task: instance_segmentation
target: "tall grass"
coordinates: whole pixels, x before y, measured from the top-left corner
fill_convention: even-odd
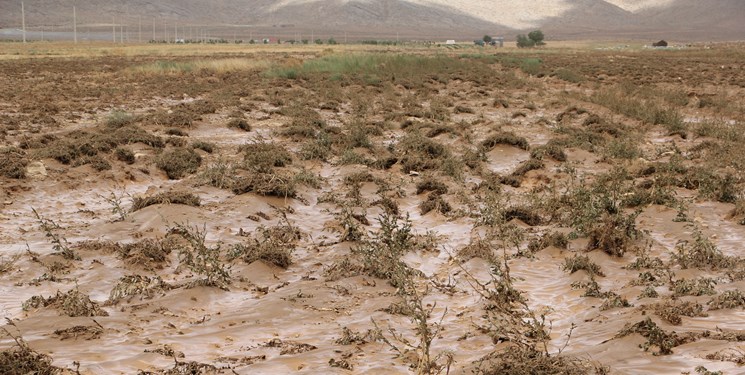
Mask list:
[[[334,81],[345,78],[362,79],[371,84],[386,80],[414,83],[420,82],[424,79],[437,79],[441,76],[458,73],[469,74],[477,72],[486,75],[488,67],[483,63],[469,59],[461,59],[444,55],[426,56],[407,54],[335,54],[311,60],[306,61],[301,65],[272,67],[263,74],[270,78],[285,78],[289,79],[304,78],[320,75],[326,76]]]
[[[642,121],[649,124],[664,126],[670,134],[679,134],[684,136],[687,128],[680,113],[676,108],[684,105],[683,100],[680,96],[673,92],[646,87],[640,87],[630,84],[621,84],[616,86],[599,90],[591,96],[590,100],[628,117]]]

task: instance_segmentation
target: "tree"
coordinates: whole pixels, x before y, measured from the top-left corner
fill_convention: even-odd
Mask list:
[[[523,34],[519,34],[517,37],[517,46],[520,48],[530,48],[534,46],[535,42]]]
[[[527,36],[523,34],[517,35],[517,46],[520,48],[531,48],[535,46],[541,46],[545,45],[544,39],[545,37],[541,30],[530,31]]]
[[[483,39],[484,43],[488,44],[492,42],[493,38],[492,37],[488,35],[484,35],[482,41]]]
[[[533,31],[528,34],[528,38],[533,41],[536,46],[541,46],[546,44],[542,41],[544,40],[544,35],[542,31],[540,30],[537,30]]]

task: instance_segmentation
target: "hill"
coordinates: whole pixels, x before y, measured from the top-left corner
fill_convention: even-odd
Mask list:
[[[133,0],[127,1],[93,0],[76,6],[78,23],[82,28],[111,27],[112,23],[126,25],[129,31],[142,26],[147,30],[165,33],[177,24],[184,28],[221,27],[219,33],[234,33],[287,37],[298,35],[348,35],[353,38],[390,38],[398,36],[409,38],[464,38],[477,37],[485,33],[509,35],[535,28],[543,28],[552,38],[581,39],[630,38],[664,38],[676,40],[724,40],[745,39],[745,2],[738,0],[699,1],[694,0],[579,0],[570,2],[559,0],[540,0],[530,2],[530,8],[521,0],[492,1],[488,0],[453,1],[439,0],[280,0],[214,0],[209,2],[194,0]],[[72,27],[72,0],[27,0],[25,4],[28,30],[67,31]],[[21,23],[20,3],[3,1],[0,5],[0,28],[19,28]]]

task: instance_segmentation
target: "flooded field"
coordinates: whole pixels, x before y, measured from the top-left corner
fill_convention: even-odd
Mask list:
[[[674,50],[609,51],[552,49],[496,53],[492,50],[423,48],[244,48],[207,54],[191,45],[172,55],[121,49],[115,53],[18,55],[0,61],[0,311],[6,319],[0,333],[0,373],[162,374],[261,373],[472,374],[736,374],[745,372],[745,263],[742,246],[745,236],[745,148],[745,45],[718,45]]]

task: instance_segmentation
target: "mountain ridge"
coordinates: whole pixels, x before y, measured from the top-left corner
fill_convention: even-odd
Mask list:
[[[639,39],[668,35],[668,39],[713,40],[745,40],[745,0],[719,0],[711,1],[689,0],[541,0],[530,2],[533,8],[527,8],[522,0],[505,0],[498,3],[490,0],[287,0],[280,1],[260,0],[214,0],[207,2],[196,0],[92,0],[76,6],[78,24],[84,26],[113,24],[124,25],[131,29],[144,23],[146,28],[162,28],[165,36],[169,25],[187,27],[248,25],[261,34],[289,35],[314,32],[324,35],[348,33],[357,38],[367,35],[374,38],[397,35],[420,39],[447,37],[459,38],[487,34],[511,35],[540,27],[552,38],[583,39],[601,39],[624,38]],[[65,30],[71,28],[73,0],[25,0],[27,29]],[[0,7],[0,28],[19,28],[21,23],[20,3],[1,2]]]

